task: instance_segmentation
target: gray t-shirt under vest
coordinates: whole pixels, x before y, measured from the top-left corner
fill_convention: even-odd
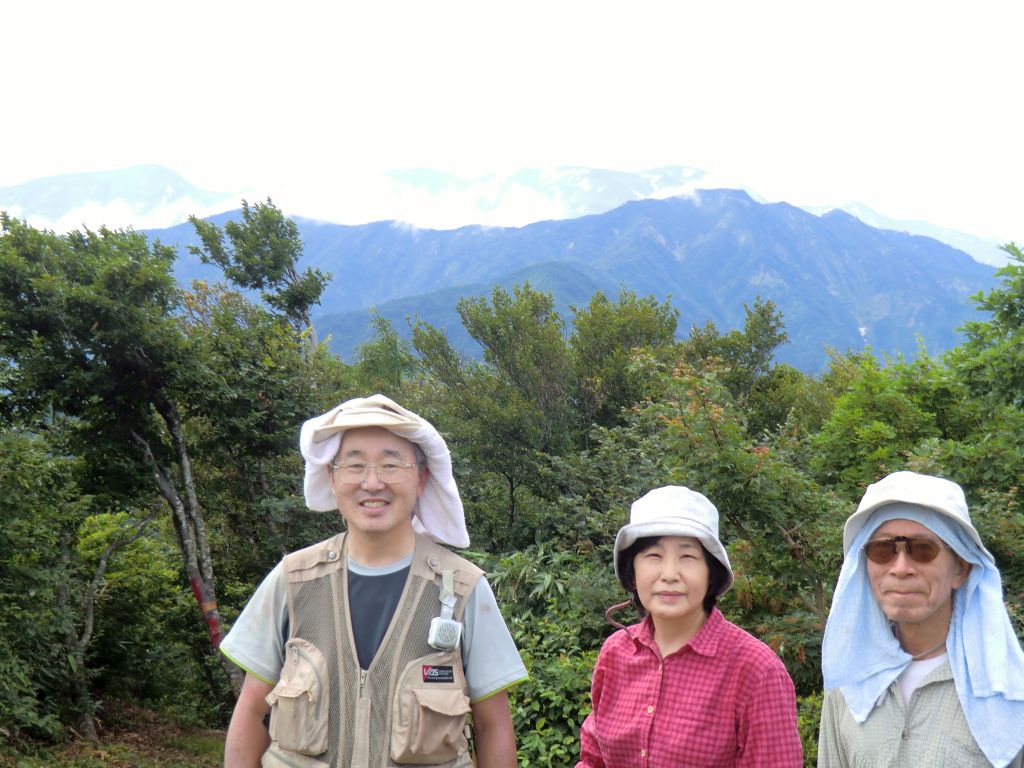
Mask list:
[[[349,608],[353,635],[360,666],[363,670],[368,670],[387,632],[402,595],[410,569],[410,565],[388,573],[369,575],[350,558],[348,565]]]

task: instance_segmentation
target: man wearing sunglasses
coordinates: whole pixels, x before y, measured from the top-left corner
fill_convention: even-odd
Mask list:
[[[847,520],[844,530],[844,560],[825,633],[822,658],[825,693],[820,730],[818,767],[834,768],[849,766],[955,768],[1024,766],[1024,656],[1003,602],[999,571],[971,522],[962,488],[948,480],[910,472],[897,472],[869,486],[856,512]]]
[[[516,748],[506,689],[528,675],[481,569],[440,545],[463,548],[470,544],[446,442],[431,424],[381,395],[350,400],[303,425],[299,444],[306,463],[304,490],[307,507],[315,511],[338,511],[345,522],[346,532],[286,556],[261,584],[221,645],[221,651],[248,672],[229,727],[225,751],[225,768],[381,768],[407,763],[464,768],[474,766],[465,732],[470,712],[476,737],[475,765],[485,768],[515,768]]]

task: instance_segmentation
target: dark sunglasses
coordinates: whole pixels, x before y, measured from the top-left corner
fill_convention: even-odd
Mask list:
[[[868,542],[862,548],[867,558],[874,563],[884,565],[893,561],[897,556],[897,543],[903,543],[906,549],[907,555],[915,562],[923,564],[932,562],[943,548],[952,549],[948,546],[927,538],[898,536],[898,537],[874,540]]]

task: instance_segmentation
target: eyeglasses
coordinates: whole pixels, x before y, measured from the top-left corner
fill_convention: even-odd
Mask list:
[[[353,462],[331,465],[332,469],[336,470],[338,479],[342,482],[352,484],[358,484],[366,480],[371,469],[376,469],[377,477],[383,482],[389,484],[399,483],[406,479],[409,468],[417,466],[417,463],[408,464],[396,461],[389,461],[379,465],[368,464],[363,462]]]
[[[876,564],[885,565],[893,561],[897,556],[897,543],[904,543],[907,555],[916,563],[925,564],[934,561],[942,548],[952,549],[948,546],[927,538],[897,536],[899,537],[881,539],[869,541],[862,548],[867,558]]]

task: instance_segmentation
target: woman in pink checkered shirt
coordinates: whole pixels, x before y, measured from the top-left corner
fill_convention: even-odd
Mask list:
[[[592,711],[581,728],[581,759],[576,768],[662,768],[686,766],[761,768],[802,768],[803,760],[793,684],[781,660],[764,644],[723,618],[715,600],[734,583],[725,549],[718,538],[718,510],[702,495],[678,485],[653,490],[632,504],[630,523],[618,532],[614,561],[616,576],[646,617],[641,623],[615,632],[603,645],[592,680]]]

